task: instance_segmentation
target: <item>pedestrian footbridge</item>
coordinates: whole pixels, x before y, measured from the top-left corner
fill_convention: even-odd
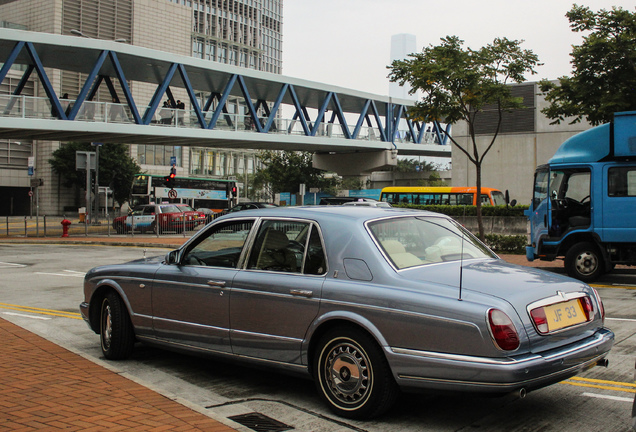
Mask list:
[[[116,42],[0,28],[0,84],[12,69],[19,79],[11,94],[0,95],[0,138],[114,143],[157,144],[233,148],[300,150],[318,153],[351,153],[389,151],[403,155],[450,156],[446,133],[450,130],[437,124],[425,124],[409,118],[406,110],[414,102],[356,91],[326,84],[241,68]],[[52,77],[60,71],[80,72],[85,79],[79,93],[65,98],[56,92]],[[134,99],[130,84],[143,83],[152,87],[148,100]],[[35,96],[23,94],[27,81],[38,77]],[[95,101],[96,92],[105,85],[111,97],[109,101]],[[235,113],[228,102],[237,98],[244,108]],[[177,106],[174,93],[187,95],[184,105]]]

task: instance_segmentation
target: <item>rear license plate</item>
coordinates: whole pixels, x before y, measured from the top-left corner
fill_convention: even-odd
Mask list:
[[[580,303],[578,299],[574,299],[566,302],[554,304],[549,306],[545,306],[544,309],[546,315],[549,331],[553,331],[581,323],[585,322],[587,319]]]

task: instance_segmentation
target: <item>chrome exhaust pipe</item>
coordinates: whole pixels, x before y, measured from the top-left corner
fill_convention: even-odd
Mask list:
[[[601,366],[607,368],[609,364],[609,360],[605,358],[598,360],[596,364],[597,366]]]
[[[524,399],[526,397],[527,393],[526,389],[525,388],[521,388],[519,391],[519,397],[520,399]]]

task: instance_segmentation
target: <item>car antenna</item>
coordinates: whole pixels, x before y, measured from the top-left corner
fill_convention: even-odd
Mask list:
[[[458,301],[462,301],[462,295],[463,273],[463,260],[464,238],[464,234],[465,233],[461,232],[461,243],[460,260],[459,281],[459,294]]]

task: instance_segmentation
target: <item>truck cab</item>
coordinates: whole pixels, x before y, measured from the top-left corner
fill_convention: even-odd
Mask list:
[[[614,122],[592,128],[565,141],[546,165],[538,166],[534,178],[533,198],[528,212],[528,245],[526,249],[527,259],[531,261],[536,259],[547,260],[564,259],[566,271],[571,276],[587,282],[592,281],[618,264],[636,265],[636,112],[615,113]]]

